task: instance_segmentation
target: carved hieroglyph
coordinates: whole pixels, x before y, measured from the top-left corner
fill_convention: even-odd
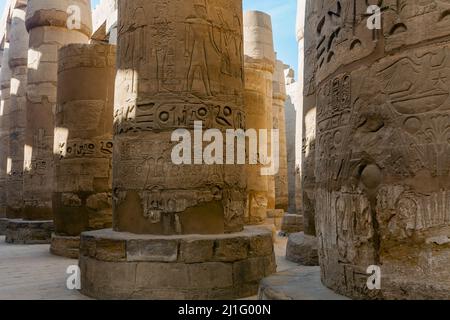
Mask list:
[[[9,67],[9,43],[5,42],[3,50],[2,63],[0,77],[1,100],[0,109],[0,214],[6,215],[7,201],[7,191],[6,187],[7,173],[6,175],[9,149],[9,127],[10,105],[10,93],[11,71]]]
[[[316,191],[316,213],[323,280],[327,286],[354,297],[411,298],[450,298],[450,279],[448,266],[450,262],[450,143],[450,89],[450,44],[440,37],[450,34],[449,5],[446,1],[429,0],[383,1],[383,25],[380,31],[371,31],[366,26],[365,6],[361,1],[308,1],[308,28],[313,41],[306,46],[308,59],[316,68],[316,80],[309,73],[310,88],[317,84]],[[366,286],[367,278],[366,270],[369,265],[381,266],[382,287],[380,291],[369,291]]]
[[[247,11],[244,15],[244,42],[245,64],[245,106],[247,115],[246,122],[246,128],[256,130],[272,128],[272,113],[273,79],[275,56],[273,41],[272,26],[270,16],[264,13],[256,11]],[[250,224],[257,224],[265,222],[267,215],[267,210],[269,205],[269,201],[273,202],[273,197],[269,195],[269,181],[268,176],[261,175],[261,170],[263,166],[260,159],[253,159],[253,163],[257,160],[258,165],[247,165],[247,199],[246,222]]]
[[[10,89],[11,105],[9,120],[9,150],[8,157],[9,159],[7,177],[7,206],[8,216],[12,218],[22,218],[23,202],[23,176],[24,154],[25,138],[26,116],[27,65],[29,38],[25,25],[26,5],[26,1],[22,1],[17,3],[11,14],[10,46],[9,65],[11,69],[11,85]]]
[[[55,228],[55,234],[62,236],[77,236],[83,231],[102,229],[111,227],[112,221],[112,202],[111,187],[112,183],[113,111],[115,67],[115,46],[99,44],[71,44],[59,49],[58,70],[58,85],[55,130],[55,176],[56,186],[53,198],[53,205]]]
[[[246,181],[243,165],[206,164],[178,165],[171,160],[172,150],[179,142],[171,142],[171,135],[175,129],[188,129],[194,143],[194,121],[202,122],[204,130],[212,128],[222,129],[245,129],[245,112],[243,106],[243,80],[242,5],[241,0],[197,0],[193,1],[177,0],[157,1],[132,0],[119,2],[118,69],[117,75],[114,120],[114,172],[113,176],[114,224],[115,231],[127,231],[135,233],[166,234],[217,233],[241,231],[243,227]]]
[[[89,0],[29,0],[27,8],[26,25],[29,35],[28,75],[27,94],[27,122],[25,142],[24,181],[24,218],[31,220],[46,219],[52,219],[52,195],[54,188],[54,167],[53,163],[54,147],[54,114],[56,106],[57,78],[57,51],[61,46],[72,43],[87,43],[91,32],[91,13]],[[79,28],[75,23],[75,28],[68,29],[71,12],[77,12],[81,18]],[[70,10],[69,6],[73,6],[80,12]]]
[[[273,129],[279,129],[279,170],[275,177],[275,209],[281,209],[285,212],[287,212],[288,206],[288,188],[287,165],[286,127],[285,120],[285,103],[287,98],[284,71],[284,63],[278,59],[275,64],[275,70],[273,80]]]

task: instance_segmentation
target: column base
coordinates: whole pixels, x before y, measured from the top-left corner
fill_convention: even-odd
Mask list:
[[[302,215],[292,214],[285,214],[283,218],[282,223],[281,230],[283,234],[288,235],[294,233],[298,233],[303,231],[303,217]]]
[[[80,236],[74,236],[76,237],[58,235],[53,233],[51,238],[51,242],[50,251],[53,255],[60,256],[72,259],[79,259]]]
[[[286,253],[286,259],[292,262],[298,263],[304,266],[319,266],[318,249],[318,241],[316,237],[304,234],[303,232],[299,233],[295,233],[290,235],[288,241]]]
[[[7,224],[9,220],[6,218],[0,218],[0,235],[4,235],[6,234],[6,230]]]
[[[332,291],[324,286],[321,282],[320,267],[298,267],[267,277],[261,281],[258,296],[258,300],[344,300],[349,300],[349,299]]]
[[[81,293],[90,297],[100,299],[157,299],[198,300],[235,299],[249,297],[257,294],[260,280],[276,271],[276,266],[272,236],[268,229],[257,227],[246,227],[243,232],[220,235],[176,235],[170,236],[138,235],[113,231],[109,229],[82,233],[80,247],[80,264],[82,280]]]
[[[51,235],[54,228],[53,221],[50,220],[46,221],[30,221],[18,219],[12,219],[8,221],[5,234],[6,236],[5,242],[11,244],[50,244],[51,240]]]
[[[275,225],[276,229],[280,231],[281,227],[284,214],[285,216],[285,211],[281,209],[268,209],[267,212],[266,224],[271,224]]]

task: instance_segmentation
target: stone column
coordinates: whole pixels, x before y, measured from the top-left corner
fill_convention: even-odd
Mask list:
[[[113,112],[116,46],[100,44],[71,44],[59,49],[57,105],[55,127],[55,144],[59,150],[55,157],[55,178],[56,184],[53,201],[55,232],[52,236],[51,253],[72,258],[78,258],[79,250],[79,236],[81,232],[108,228],[112,227],[112,201],[111,188],[112,182]]]
[[[8,61],[9,59],[9,42],[4,41],[3,54],[1,63],[0,84],[1,95],[0,112],[0,216],[4,218],[8,218],[7,211],[7,191],[6,187],[7,175],[7,168],[9,149],[9,126],[10,104],[10,92],[11,72]],[[3,225],[7,225],[6,219],[1,224]]]
[[[286,135],[285,116],[285,103],[287,98],[284,71],[284,63],[277,59],[275,66],[275,70],[273,84],[273,128],[279,130],[279,168],[278,172],[275,176],[275,187],[276,195],[275,208],[278,209],[283,210],[283,214],[287,212],[288,206],[288,193],[287,160]]]
[[[298,47],[298,83],[295,90],[295,99],[297,100],[296,109],[296,128],[295,143],[296,147],[295,152],[295,162],[296,170],[295,168],[296,186],[296,202],[297,212],[303,215],[302,167],[304,132],[304,98],[303,94],[305,82],[305,50],[304,46],[305,22],[305,12],[306,0],[297,0],[296,36]]]
[[[29,0],[27,5],[26,26],[29,33],[28,75],[27,92],[27,122],[25,138],[24,159],[24,221],[15,225],[9,224],[12,229],[6,241],[17,243],[49,243],[53,226],[52,196],[54,189],[54,167],[53,162],[54,146],[54,113],[56,108],[57,58],[58,49],[65,44],[74,43],[88,43],[91,32],[91,13],[89,0]]]
[[[301,136],[302,142],[301,146],[302,150],[301,168],[299,168],[301,177],[300,188],[301,209],[303,214],[304,223],[303,224],[304,232],[290,235],[287,247],[287,259],[305,265],[318,265],[318,246],[316,234],[315,211],[315,198],[316,194],[315,185],[315,174],[316,116],[316,98],[315,87],[311,86],[311,82],[314,77],[314,70],[315,62],[310,60],[312,56],[305,56],[305,51],[309,53],[314,48],[315,42],[311,39],[315,31],[308,25],[305,26],[305,8],[313,3],[303,0],[299,0],[298,5],[297,38],[299,45],[299,68],[304,75],[303,82],[303,89],[298,93],[303,94],[303,100],[302,109],[296,110],[302,122],[301,128],[302,132]]]
[[[244,42],[245,64],[245,106],[247,115],[246,122],[246,128],[256,130],[257,135],[261,129],[271,130],[272,126],[272,114],[273,78],[275,58],[271,20],[270,16],[262,12],[256,11],[247,11],[244,15]],[[272,210],[274,207],[274,202],[269,192],[269,177],[262,174],[263,165],[261,163],[260,159],[249,159],[249,161],[258,161],[259,165],[247,165],[247,190],[248,194],[247,199],[246,223],[251,224],[260,224],[266,222],[269,206],[269,201],[273,202]]]
[[[297,214],[297,209],[295,196],[296,190],[296,146],[297,124],[296,113],[296,109],[299,108],[298,90],[300,81],[295,81],[295,71],[290,66],[286,66],[284,71],[285,75],[285,81],[287,97],[285,105],[285,117],[286,139],[287,160],[288,170],[287,168],[288,180],[288,214]],[[302,73],[297,76],[302,78]]]
[[[285,118],[286,138],[287,160],[288,197],[288,211],[283,218],[281,231],[287,235],[303,231],[303,216],[300,210],[297,210],[296,187],[296,154],[297,149],[296,140],[297,130],[301,128],[298,124],[296,114],[302,107],[303,97],[299,97],[300,86],[302,85],[301,80],[295,82],[295,74],[293,69],[289,66],[285,65],[284,73],[287,97],[285,105]]]
[[[13,219],[21,219],[23,215],[23,176],[24,154],[25,138],[26,116],[27,67],[29,38],[25,25],[26,1],[16,1],[16,7],[12,10],[11,19],[10,46],[9,55],[9,65],[11,69],[11,89],[10,87],[11,105],[9,131],[9,165],[7,175],[7,206],[8,216]]]
[[[82,233],[80,257],[83,293],[95,298],[206,299],[235,298],[256,294],[260,279],[274,271],[273,248],[270,231],[253,227],[244,228],[245,194],[246,194],[244,165],[224,164],[220,152],[225,143],[223,136],[226,130],[243,129],[245,125],[245,113],[243,103],[242,0],[163,0],[159,1],[119,0],[118,60],[115,96],[113,174],[113,229]],[[202,160],[202,128],[217,130],[205,132],[204,140],[215,139],[216,143],[206,145]]]
[[[442,3],[427,7],[421,0],[410,0],[398,5],[397,1],[384,1],[381,31],[367,29],[366,5],[362,2],[353,9],[353,1],[341,1],[341,7],[330,1],[316,1],[309,7],[308,16],[318,46],[306,54],[316,61],[315,80],[317,96],[316,213],[323,281],[328,286],[343,294],[356,298],[412,299],[450,299],[450,236],[450,182],[449,133],[450,107],[448,78],[450,80],[450,43],[447,37],[450,31],[448,6]],[[367,268],[372,265],[380,266],[381,290],[367,291]],[[328,13],[339,12],[336,16]]]

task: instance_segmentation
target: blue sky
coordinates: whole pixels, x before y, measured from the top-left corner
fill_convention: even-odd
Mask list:
[[[244,4],[244,10],[258,10],[263,11],[271,15],[272,17],[275,45],[278,56],[285,63],[293,66],[296,71],[298,66],[297,57],[297,47],[295,33],[296,7],[296,0],[243,0]],[[2,13],[6,0],[0,0],[0,9]],[[92,0],[94,6],[99,0]]]

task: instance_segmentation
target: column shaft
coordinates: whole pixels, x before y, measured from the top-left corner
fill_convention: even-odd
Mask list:
[[[245,64],[245,106],[247,115],[246,122],[246,128],[249,130],[256,130],[258,145],[264,144],[268,144],[269,141],[261,141],[259,134],[261,130],[268,130],[268,135],[270,135],[272,127],[272,119],[273,75],[274,71],[275,55],[273,43],[272,26],[270,16],[262,12],[254,11],[249,11],[244,14],[244,42]],[[261,158],[264,155],[258,154],[250,154],[251,150],[248,147],[249,157],[249,165],[247,165],[247,200],[246,223],[251,224],[260,224],[265,222],[267,217],[267,211],[273,202],[274,208],[274,197],[270,194],[271,190],[269,187],[269,176],[262,174],[262,170],[265,166]],[[269,152],[271,151],[270,146],[267,146]]]
[[[57,0],[51,1],[29,0],[27,8],[26,25],[29,32],[28,77],[27,92],[27,122],[25,148],[24,197],[24,218],[28,220],[53,220],[52,203],[52,196],[55,184],[54,179],[54,166],[53,162],[54,148],[54,115],[56,108],[57,76],[57,53],[59,48],[66,44],[73,43],[87,43],[91,32],[91,21],[90,0]],[[69,13],[69,6],[73,6],[79,10],[81,20],[79,26],[75,24],[72,29],[68,29]]]
[[[24,156],[26,121],[26,106],[27,72],[28,48],[29,40],[28,33],[25,26],[26,2],[18,3],[12,11],[11,24],[10,49],[9,65],[12,73],[10,94],[11,98],[11,106],[9,130],[10,141],[9,144],[9,151],[10,165],[7,182],[7,210],[12,218],[23,218],[23,178]]]

